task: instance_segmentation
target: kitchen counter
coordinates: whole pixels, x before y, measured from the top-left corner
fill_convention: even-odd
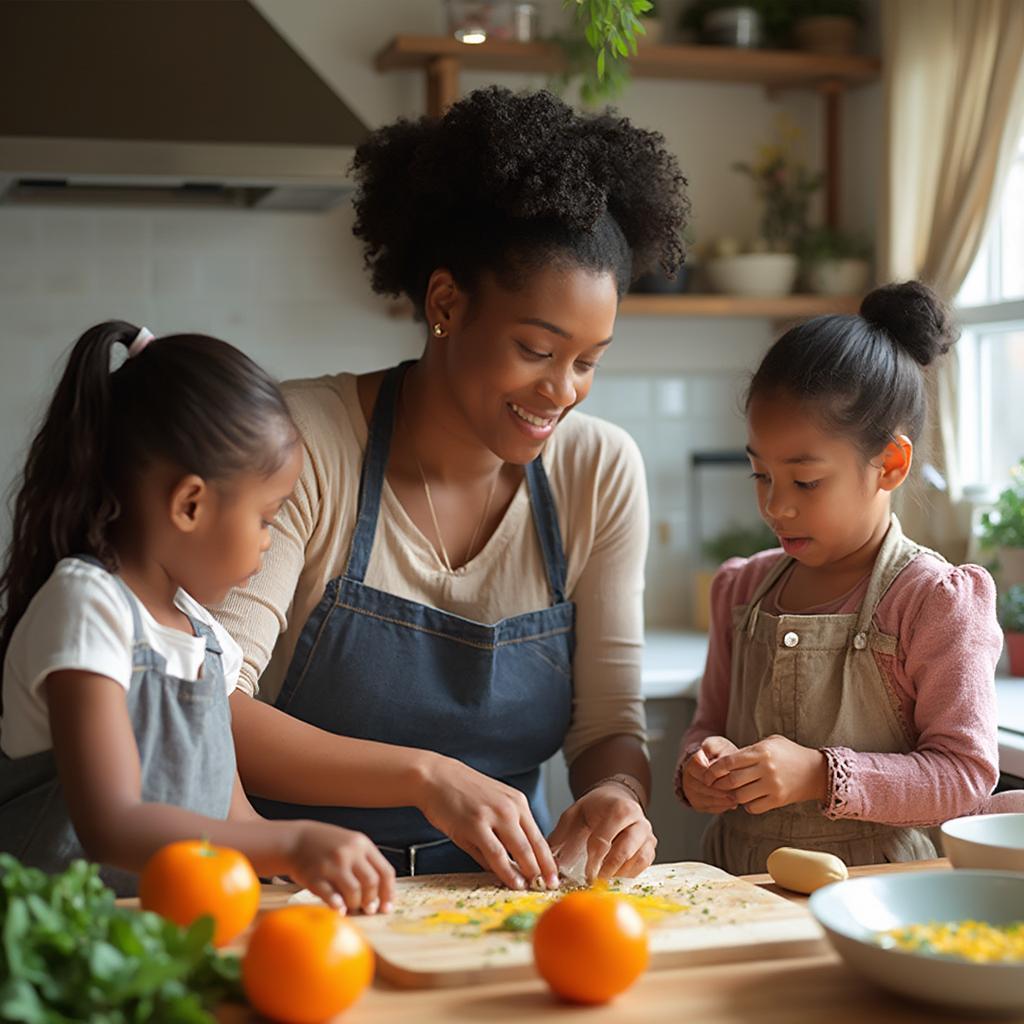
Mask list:
[[[633,988],[607,1007],[578,1009],[553,999],[540,979],[501,984],[442,990],[398,990],[377,981],[356,1005],[336,1020],[345,1024],[433,1024],[443,1022],[562,1022],[586,1018],[586,1023],[651,1024],[696,1020],[703,1024],[815,1024],[826,1021],[832,1024],[931,1024],[940,1019],[946,1024],[976,1024],[978,1017],[952,1015],[887,994],[848,970],[832,950],[810,957],[716,965],[648,972]],[[946,860],[852,869],[852,876],[924,869],[949,869]],[[226,1024],[239,1024],[253,1020],[243,1008],[229,1008],[217,1017]],[[287,893],[267,889],[263,906],[281,905]],[[757,884],[769,884],[768,876],[749,876]],[[799,903],[806,899],[774,889]],[[1009,1020],[1024,1024],[1024,1013]]]

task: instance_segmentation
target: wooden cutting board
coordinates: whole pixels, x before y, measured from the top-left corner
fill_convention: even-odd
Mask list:
[[[533,907],[541,911],[558,893],[521,895],[498,885],[491,874],[428,875],[399,881],[395,913],[355,919],[377,954],[378,976],[403,988],[435,988],[512,980],[534,976],[529,933],[488,929],[518,910]],[[814,954],[824,950],[824,934],[805,908],[701,862],[655,865],[635,879],[613,882],[611,888],[633,899],[649,925],[651,969]],[[291,898],[298,902],[317,900],[304,891]]]

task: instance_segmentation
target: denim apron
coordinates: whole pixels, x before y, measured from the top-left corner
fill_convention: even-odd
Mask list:
[[[859,611],[849,614],[768,614],[761,603],[794,561],[782,555],[748,603],[733,609],[732,673],[726,736],[741,748],[776,733],[808,748],[845,747],[858,751],[907,754],[914,750],[875,657],[895,655],[899,638],[879,631],[874,624],[875,610],[895,579],[925,549],[906,538],[896,517],[892,516]],[[926,827],[905,827],[858,819],[827,819],[817,801],[807,801],[753,815],[741,808],[716,815],[704,836],[703,857],[733,874],[764,873],[768,855],[778,847],[789,846],[836,854],[850,866],[933,858],[937,856],[932,831]]]
[[[133,669],[126,702],[139,754],[141,770],[141,801],[178,806],[213,818],[227,819],[237,772],[220,646],[210,626],[188,616],[194,633],[205,640],[206,650],[200,679],[186,680],[167,674],[165,658],[145,641],[137,599],[120,577],[115,576],[131,607],[133,626]],[[15,759],[0,754],[0,850],[14,855],[26,864],[51,872],[63,871],[74,859],[87,857],[73,826],[63,797],[52,749]],[[120,896],[136,895],[137,875],[109,866],[101,868],[101,878]],[[98,565],[92,558],[81,559]]]
[[[540,457],[525,467],[533,518],[552,596],[551,606],[487,625],[375,589],[364,582],[374,541],[401,380],[409,363],[386,372],[371,420],[361,476],[358,514],[344,575],[332,579],[301,633],[276,706],[292,716],[339,735],[434,751],[453,758],[524,793],[539,827],[546,833],[551,828],[541,788],[540,765],[561,748],[572,717],[574,604],[565,598],[566,562],[553,498]],[[315,818],[367,833],[401,875],[481,870],[479,865],[435,828],[415,807],[384,808],[310,807],[262,799],[252,801],[266,817]]]

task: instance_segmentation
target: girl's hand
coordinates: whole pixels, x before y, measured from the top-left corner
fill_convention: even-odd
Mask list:
[[[752,745],[721,757],[707,768],[704,776],[713,789],[733,796],[748,812],[758,814],[792,804],[812,800],[823,801],[826,795],[828,774],[826,756],[819,750],[802,746],[781,735],[772,735]]]
[[[589,883],[596,878],[633,877],[647,868],[654,860],[657,840],[641,805],[625,785],[609,781],[587,792],[564,812],[549,838],[550,846],[560,864],[570,865],[576,862],[586,853],[585,877]]]
[[[392,911],[395,892],[395,871],[376,847],[364,834],[321,822],[299,821],[293,823],[293,834],[286,856],[290,865],[288,873],[297,883],[307,888],[330,906],[352,912],[360,910],[367,914]]]
[[[708,779],[708,769],[720,758],[736,752],[738,748],[726,738],[721,736],[713,736],[705,739],[701,746],[686,762],[683,775],[683,791],[691,806],[699,812],[717,814],[736,809],[737,801],[733,794],[711,786]]]
[[[489,777],[452,758],[438,758],[430,768],[424,794],[416,804],[433,826],[451,838],[454,843],[469,854],[484,868],[491,871],[509,888],[520,889],[539,877],[550,890],[558,886],[558,869],[549,846],[534,819],[527,800],[522,792]]]

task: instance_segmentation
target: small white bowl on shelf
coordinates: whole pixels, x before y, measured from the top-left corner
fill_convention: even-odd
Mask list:
[[[790,294],[796,281],[799,268],[798,259],[793,253],[748,253],[718,257],[708,261],[707,268],[709,279],[716,291],[727,294],[772,297]]]
[[[944,852],[955,868],[996,870],[1024,872],[1024,813],[997,813],[962,817],[945,822],[941,827]]]

